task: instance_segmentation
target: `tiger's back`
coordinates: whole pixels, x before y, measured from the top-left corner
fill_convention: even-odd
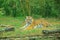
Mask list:
[[[31,24],[31,26],[30,24],[28,28],[27,26],[27,30],[33,29],[35,26],[39,24],[43,24],[43,27],[46,27],[50,24],[45,20],[41,19],[37,19],[37,20],[32,19],[33,21]]]

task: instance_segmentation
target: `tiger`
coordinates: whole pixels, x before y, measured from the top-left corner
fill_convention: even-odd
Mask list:
[[[43,18],[38,19],[34,19],[30,16],[26,16],[25,22],[26,24],[23,28],[28,30],[36,28],[47,27],[49,26],[49,22],[48,22]]]

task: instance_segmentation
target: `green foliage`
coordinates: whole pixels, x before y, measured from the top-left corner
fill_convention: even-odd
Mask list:
[[[56,17],[60,18],[60,11],[59,13],[60,7],[60,1],[58,0],[0,0],[0,8],[5,8],[3,9],[5,12],[6,17],[7,16],[11,16],[15,17],[20,16],[24,16],[31,15],[29,16],[39,15],[43,17]]]

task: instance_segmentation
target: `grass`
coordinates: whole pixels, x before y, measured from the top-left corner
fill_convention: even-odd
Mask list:
[[[17,35],[17,32],[18,34],[20,30],[18,30],[22,25],[20,24],[24,22],[22,20],[24,19],[23,16],[21,20],[21,17],[19,18],[8,17],[4,16],[6,17],[2,16],[4,17],[0,17],[0,24],[10,25],[14,26],[15,30],[16,28],[15,32],[10,32],[6,33],[5,32],[3,36],[8,36],[6,35],[10,36],[14,33],[13,37],[14,36]]]
[[[30,34],[34,35],[38,34],[42,34],[42,29],[41,28],[37,29],[28,30],[24,30],[24,31],[19,28],[22,27],[24,23],[24,19],[26,18],[22,17],[18,17],[14,18],[12,17],[0,16],[0,24],[10,25],[14,26],[15,30],[16,31],[10,32],[2,32],[4,33],[0,35],[3,37],[10,36],[8,37],[17,36],[21,36],[22,37],[24,35],[32,35]],[[53,29],[60,28],[60,26],[59,28],[60,24],[55,24],[54,27],[50,27],[46,29]],[[55,22],[60,22],[60,21],[58,21],[55,19],[47,19],[50,23]],[[0,29],[1,31],[1,27]],[[52,20],[53,20],[53,21],[52,22]],[[57,28],[57,26],[58,26],[58,27]],[[2,29],[3,29],[3,28],[2,27]]]

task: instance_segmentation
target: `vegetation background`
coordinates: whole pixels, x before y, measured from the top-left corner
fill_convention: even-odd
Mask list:
[[[51,17],[60,18],[60,0],[0,0],[0,15],[9,16],[16,17],[25,16],[23,17],[27,16],[31,16],[38,17],[36,16],[41,17]]]

